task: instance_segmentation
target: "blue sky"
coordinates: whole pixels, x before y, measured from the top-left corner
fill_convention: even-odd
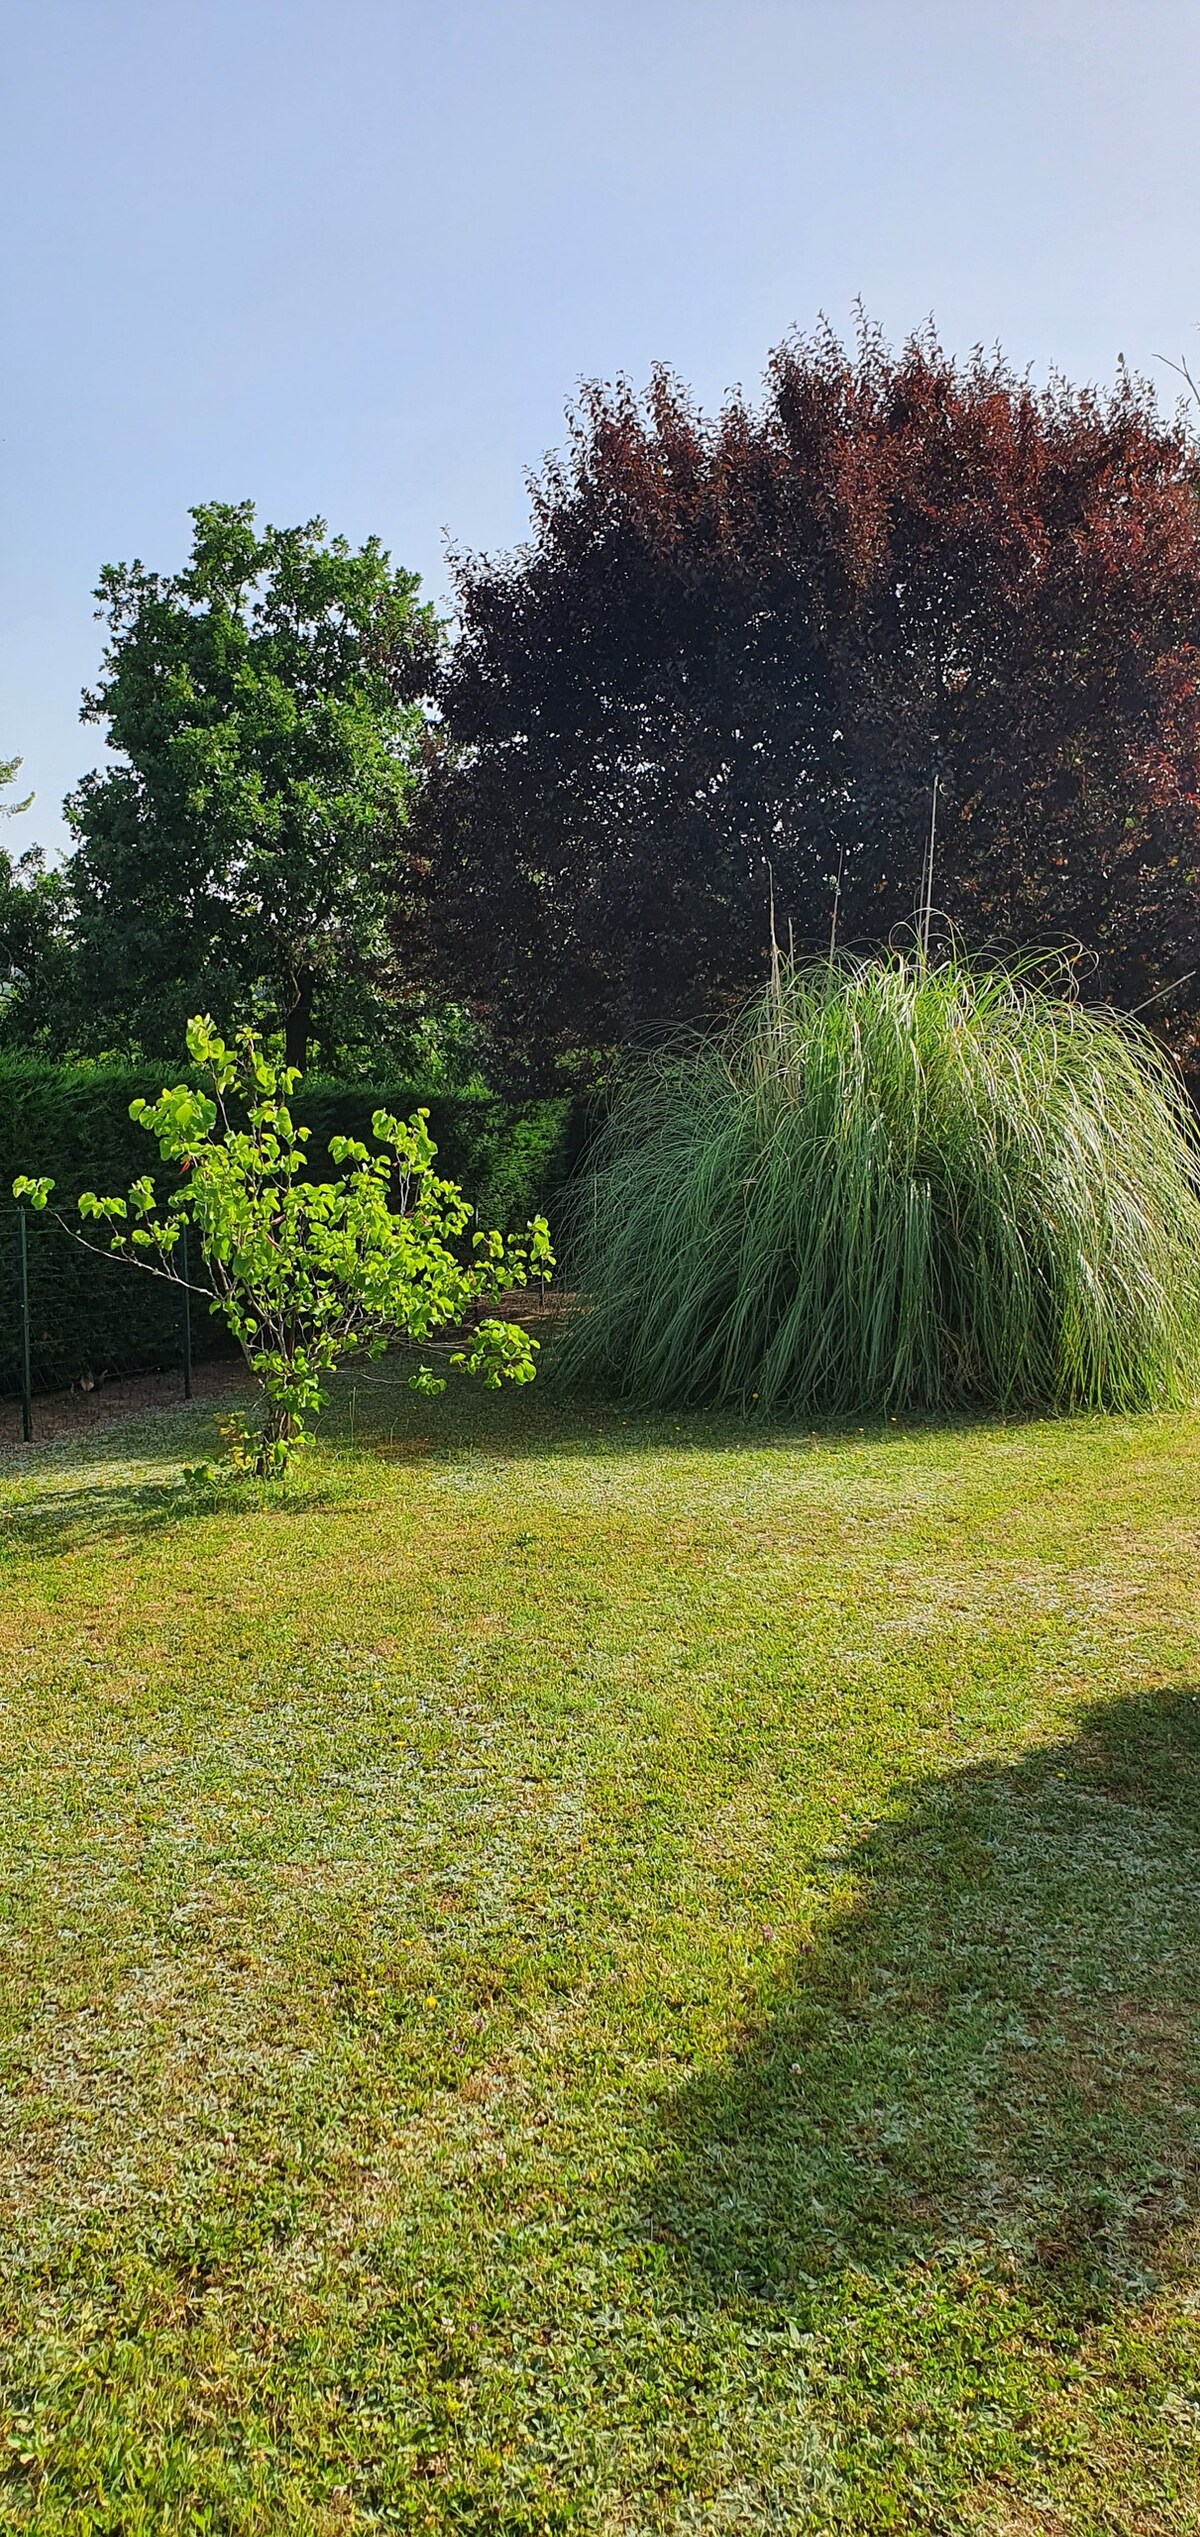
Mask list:
[[[105,560],[181,561],[193,501],[249,495],[278,523],[320,515],[356,540],[373,529],[443,597],[445,540],[496,549],[519,541],[526,518],[524,471],[562,437],[563,410],[577,380],[673,363],[710,405],[734,382],[754,388],[771,344],[823,312],[845,330],[857,296],[895,338],[932,314],[951,347],[999,341],[1018,365],[1107,379],[1119,353],[1146,370],[1159,354],[1200,356],[1200,14],[1193,0],[10,0],[5,19],[0,227],[0,755],[21,751],[39,799],[4,842],[62,844],[61,794],[99,754],[98,734],[78,723],[79,690],[96,672],[101,638],[89,593]]]

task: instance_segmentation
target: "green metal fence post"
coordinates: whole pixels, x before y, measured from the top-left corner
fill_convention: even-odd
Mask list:
[[[188,1234],[185,1222],[181,1233],[182,1290],[183,1398],[189,1401],[192,1396],[192,1343],[189,1269]]]
[[[26,1211],[23,1205],[18,1208],[20,1232],[20,1265],[22,1340],[22,1430],[24,1442],[31,1443],[33,1434],[32,1417],[31,1353],[27,1230]]]

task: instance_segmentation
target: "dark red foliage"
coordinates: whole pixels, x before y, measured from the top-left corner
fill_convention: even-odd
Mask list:
[[[708,421],[665,370],[640,400],[625,386],[587,390],[563,455],[535,481],[532,542],[512,558],[459,560],[460,636],[443,694],[444,740],[427,794],[440,955],[448,982],[489,1004],[508,1035],[542,1047],[607,1042],[738,997],[764,974],[770,864],[780,929],[807,950],[827,944],[840,866],[839,940],[865,946],[913,918],[936,763],[942,790],[934,902],[969,944],[1081,943],[1093,993],[1138,1004],[1193,968],[1200,908],[1200,533],[1196,450],[1181,425],[1164,423],[1147,386],[1122,374],[1112,392],[1029,386],[995,356],[958,363],[927,337],[894,354],[869,330],[851,355],[829,334],[785,344],[771,359],[761,408],[736,397]],[[1158,1007],[1177,1035],[1189,1027],[1186,988]]]

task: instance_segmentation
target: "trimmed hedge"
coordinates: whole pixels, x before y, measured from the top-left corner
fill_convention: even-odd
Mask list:
[[[19,1214],[8,1193],[19,1172],[48,1173],[56,1182],[55,1198],[71,1204],[84,1188],[119,1192],[157,1160],[157,1147],[127,1114],[135,1096],[153,1100],[166,1082],[188,1078],[186,1066],[81,1062],[58,1066],[24,1055],[0,1053],[0,1392],[14,1392],[20,1385]],[[309,1151],[314,1179],[329,1173],[328,1139],[338,1132],[369,1139],[372,1113],[382,1106],[403,1117],[427,1107],[442,1171],[462,1184],[483,1223],[513,1230],[538,1211],[550,1212],[569,1166],[570,1104],[563,1098],[513,1105],[485,1092],[447,1092],[407,1082],[349,1083],[313,1076],[301,1085],[292,1109],[312,1133]],[[180,1362],[182,1339],[178,1296],[169,1288],[123,1264],[87,1255],[48,1217],[27,1217],[27,1232],[34,1387],[43,1391],[91,1378],[168,1366]],[[226,1344],[222,1326],[200,1311],[192,1320],[195,1355],[218,1353]]]

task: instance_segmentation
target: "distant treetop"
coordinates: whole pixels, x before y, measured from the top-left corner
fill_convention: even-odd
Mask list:
[[[641,397],[625,382],[585,390],[564,449],[534,480],[531,540],[512,557],[457,559],[461,635],[444,670],[441,741],[422,819],[434,865],[439,960],[516,1043],[543,1049],[610,1041],[739,1000],[765,973],[770,872],[780,927],[805,951],[838,940],[860,947],[883,941],[913,916],[937,770],[941,797],[933,899],[971,945],[1079,942],[1100,993],[1139,1004],[1193,968],[1200,907],[1200,553],[1196,448],[1183,422],[1162,417],[1150,386],[1121,370],[1112,389],[1030,384],[995,353],[956,360],[927,332],[894,352],[867,326],[851,351],[829,331],[786,341],[771,358],[761,404],[737,394],[709,418],[665,368]],[[1189,1031],[1187,991],[1160,1006],[1180,1036]]]

